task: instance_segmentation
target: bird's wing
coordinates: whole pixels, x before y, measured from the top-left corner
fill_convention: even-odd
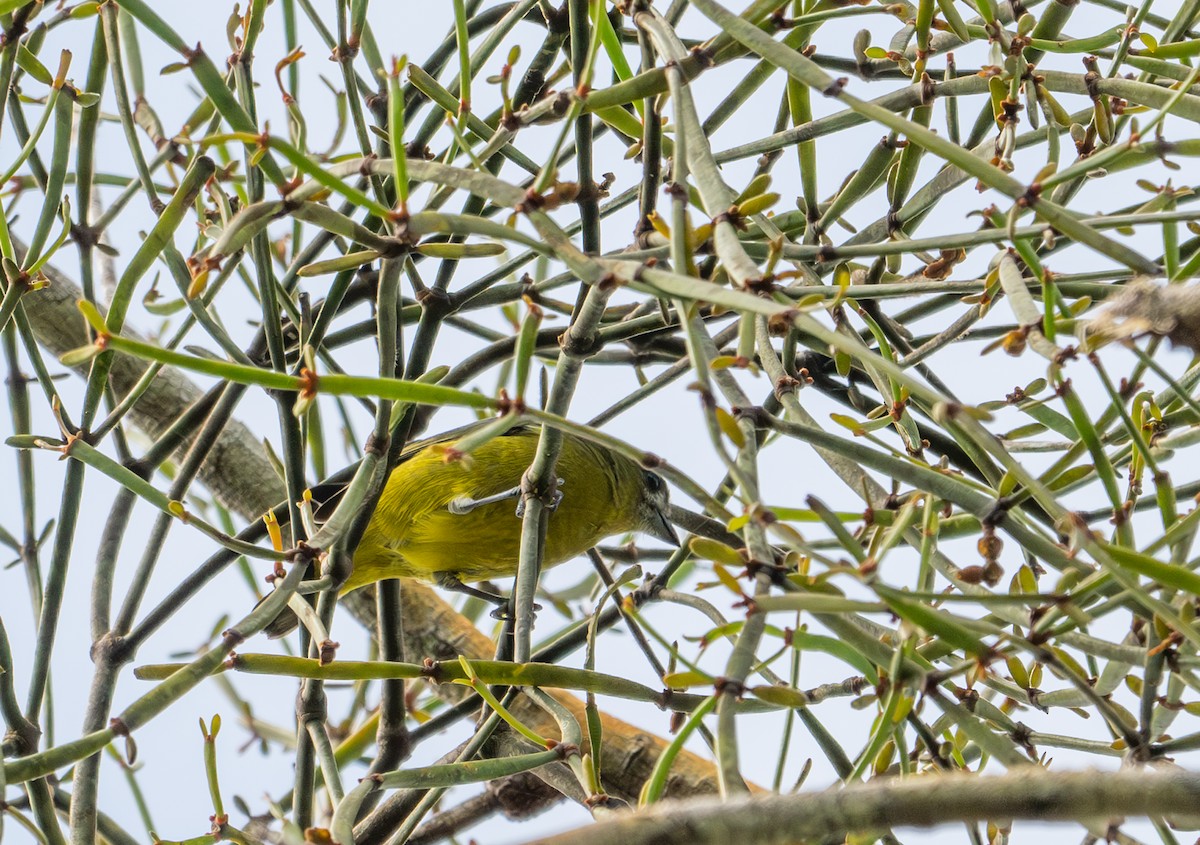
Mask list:
[[[346,481],[320,483],[311,488],[314,502],[314,519],[320,525],[328,520],[340,502],[350,484]],[[494,421],[489,419],[470,423],[426,438],[408,443],[402,451],[397,461],[397,465],[405,462],[427,447],[444,443],[452,442],[470,434],[481,426]],[[512,436],[532,430],[534,426],[526,423],[514,425],[499,436]]]

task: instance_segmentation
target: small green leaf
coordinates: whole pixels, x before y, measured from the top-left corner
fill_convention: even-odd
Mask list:
[[[1200,574],[1188,568],[1159,560],[1151,556],[1114,544],[1107,544],[1105,549],[1115,560],[1122,567],[1149,578],[1157,584],[1173,587],[1193,596],[1200,596]]]
[[[808,706],[811,702],[809,696],[797,689],[781,686],[773,686],[762,685],[749,688],[749,694],[762,701],[779,706],[796,708]]]
[[[1094,467],[1090,464],[1082,464],[1071,467],[1047,483],[1048,489],[1054,492],[1067,488],[1088,477],[1094,473]]]
[[[715,411],[716,420],[720,429],[731,442],[740,449],[745,448],[745,437],[735,418],[727,411],[723,408],[717,407]]]
[[[102,352],[103,348],[95,344],[89,344],[69,351],[63,354],[60,358],[61,363],[69,367],[76,367],[86,363],[92,360]]]
[[[751,197],[743,202],[738,204],[738,212],[745,216],[751,216],[763,213],[777,203],[780,198],[780,194],[772,192],[770,193],[764,193]]]
[[[745,514],[738,516],[736,516],[729,521],[726,526],[726,529],[731,532],[737,532],[746,526],[750,519],[749,514]]]
[[[713,679],[709,676],[697,671],[686,671],[684,672],[669,673],[663,676],[663,684],[670,689],[685,689],[694,687],[712,685]]]
[[[504,246],[496,243],[474,243],[470,244],[452,243],[428,243],[416,245],[415,251],[432,258],[456,260],[469,258],[497,256],[503,254],[506,250]]]
[[[740,567],[745,565],[745,561],[736,551],[725,544],[718,541],[702,537],[693,537],[688,544],[690,551],[699,558],[716,562],[722,563],[728,566]]]
[[[1010,674],[1014,682],[1023,689],[1030,689],[1029,677],[1024,666],[1016,656],[1011,656],[1006,659],[1006,664]]]
[[[34,79],[41,83],[49,86],[54,84],[54,77],[35,55],[22,43],[18,41],[16,61],[19,66]]]

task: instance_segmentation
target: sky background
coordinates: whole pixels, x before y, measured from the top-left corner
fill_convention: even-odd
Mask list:
[[[276,747],[264,756],[239,724],[237,711],[216,682],[208,682],[138,733],[138,782],[153,811],[156,833],[167,840],[196,836],[208,830],[208,803],[197,720],[222,715],[219,755],[223,793],[241,796],[259,813],[266,793],[276,798],[290,780],[291,758]],[[92,560],[114,491],[106,480],[89,472],[53,672],[55,742],[77,736],[91,674],[87,620]],[[696,398],[686,377],[605,427],[615,435],[662,455],[711,489],[722,474],[700,423]],[[254,600],[232,569],[179,613],[139,655],[135,665],[179,659],[177,652],[202,647],[225,614],[242,615]],[[771,451],[762,466],[764,502],[802,508],[804,496],[814,492],[833,508],[862,509],[806,447],[791,446]],[[370,19],[383,52],[420,59],[443,37],[451,22],[451,4],[395,0],[372,5]],[[975,355],[975,346],[934,363],[967,403],[994,399],[1043,373],[1037,360]],[[316,33],[303,21],[300,104],[308,116],[311,147],[324,150],[332,136],[333,99],[320,78],[338,78]],[[151,104],[169,133],[177,129],[198,101],[185,74],[156,74],[179,58],[143,30],[140,43]],[[170,3],[157,10],[191,43],[199,42],[217,60],[229,52],[224,32],[231,5]],[[170,534],[147,598],[149,608],[212,550],[198,535],[178,526]],[[828,196],[883,132],[866,127],[819,143],[820,194]],[[585,421],[636,386],[631,370],[588,366],[571,408],[571,418]],[[256,53],[261,115],[280,134],[287,123],[270,72],[285,52],[275,3],[268,11],[273,21]],[[228,679],[260,718],[285,727],[292,719],[294,685],[287,681],[239,676]],[[772,780],[783,716],[745,722],[741,746],[746,775],[768,786]],[[19,659],[34,630],[24,572],[18,567],[0,571],[0,612]],[[778,74],[763,88],[760,111],[750,110],[727,122],[710,140],[717,152],[766,134],[782,82]],[[588,822],[583,809],[564,803],[532,824],[514,828],[494,819],[473,833],[488,842],[513,842]],[[50,31],[40,55],[48,66],[63,48],[74,54],[71,76],[83,80],[90,48],[91,26],[77,23]],[[995,200],[968,185],[924,224],[924,231],[972,230],[978,222],[965,216]],[[141,835],[131,796],[114,760],[105,760],[99,806]],[[108,233],[123,263],[154,220],[143,199],[137,198]],[[629,638],[616,632],[603,640],[596,668],[654,683],[639,659],[631,659]],[[823,52],[849,52],[850,39],[860,26],[891,34],[894,20],[872,15],[826,26],[816,41]],[[683,640],[701,637],[711,626],[702,617],[676,608],[655,606],[646,613],[650,624]],[[50,454],[35,455],[40,523],[55,515],[62,467]],[[750,65],[740,62],[707,72],[693,88],[703,116]],[[525,24],[504,42],[475,86],[482,115],[495,99],[481,79],[497,70],[512,43],[524,45],[523,67],[538,42],[539,29]],[[827,763],[801,732],[782,780],[790,786],[811,754],[815,759],[808,786],[823,787],[834,780]],[[248,341],[257,308],[231,283],[220,305],[234,337]],[[106,124],[97,158],[104,172],[131,173],[127,143],[118,125]],[[875,712],[839,706],[820,711],[830,728],[841,737],[865,737]],[[1082,193],[1076,208],[1107,208],[1139,199],[1136,185],[1107,181]],[[153,511],[139,503],[118,574],[117,596],[126,589]],[[601,140],[602,167],[615,173],[614,193],[637,183],[639,165],[622,159],[623,144],[609,137]],[[237,417],[277,443],[274,405],[256,394],[240,407]],[[800,192],[795,156],[789,149],[773,172],[783,212]],[[668,717],[622,701],[605,701],[605,710],[665,735]],[[845,678],[847,669],[820,655],[805,655],[801,686]],[[439,339],[432,364],[455,361],[478,340],[448,328]],[[350,372],[373,373],[377,361],[372,343],[360,343],[339,359]],[[1056,712],[1062,732],[1107,739],[1103,725]],[[589,571],[583,563],[561,567],[546,576],[551,590],[574,585]],[[465,729],[419,748],[411,764],[428,763],[465,736]],[[961,827],[935,832],[896,832],[904,842],[963,842]],[[115,713],[149,689],[126,672],[116,693]],[[365,638],[340,625],[341,659],[365,657]],[[536,151],[553,140],[557,127],[533,127],[520,135],[521,148]],[[863,202],[848,218],[863,226],[887,210],[883,195]],[[630,219],[627,214],[605,225],[605,248],[627,244]],[[341,445],[331,412],[325,414],[332,466],[355,458]],[[1077,15],[1067,32],[1090,35],[1120,20]],[[1106,266],[1090,253],[1075,249],[1055,264],[1069,270]],[[137,305],[129,324],[150,335],[162,330],[165,321]],[[725,165],[725,179],[740,190],[754,170],[753,158]],[[29,232],[40,200],[16,203],[15,232]],[[992,251],[980,249],[954,276],[965,280],[984,269]],[[0,513],[0,524],[16,534],[21,517],[13,494]],[[55,424],[35,392],[35,432],[53,433]],[[1099,764],[1095,759],[1054,751],[1055,768]],[[58,382],[71,408],[81,401],[81,380],[71,377]],[[680,31],[685,37],[711,34],[709,22],[689,15]],[[759,402],[771,388],[765,378],[746,375],[743,387]],[[468,421],[464,412],[439,412],[432,432]],[[0,161],[11,161],[17,148],[8,128],[0,135]],[[15,478],[13,451],[0,448],[0,478]],[[727,650],[718,642],[703,657],[706,667],[722,667]],[[1161,357],[1171,372],[1183,372],[1188,356],[1170,351]],[[959,66],[976,66],[985,59],[981,47],[959,53]],[[811,391],[803,394],[820,420],[832,410]],[[1041,714],[1025,712],[1020,717],[1043,731],[1056,730]],[[345,712],[348,692],[331,691],[331,713]],[[75,255],[69,246],[54,263],[70,276]],[[1028,179],[1040,164],[1018,156],[1018,175]],[[11,821],[5,827],[6,842],[30,841]],[[175,242],[186,255],[192,235],[185,225]],[[485,392],[495,392],[495,374],[489,372],[477,384]],[[27,667],[16,666],[18,692],[23,698]],[[834,104],[814,96],[817,114],[832,112]],[[1078,70],[1078,56],[1058,59],[1062,67]],[[361,416],[355,429],[360,443],[369,426]],[[0,436],[11,434],[11,419],[2,414]],[[1154,11],[1168,15],[1177,4],[1159,2]],[[326,281],[316,279],[307,287],[317,297]],[[1070,374],[1086,385],[1088,371],[1080,367]],[[556,625],[545,620],[535,633],[548,634]],[[106,91],[103,109],[113,113],[112,92]],[[1012,321],[1002,305],[993,322]],[[266,650],[266,641],[254,641],[244,650]],[[927,179],[937,167],[927,160],[921,174]],[[974,561],[972,542],[957,550]],[[497,329],[506,327],[498,312],[490,317]],[[940,104],[933,125],[945,126]],[[469,269],[459,273],[456,285],[469,280]],[[573,288],[563,288],[560,298],[573,299]],[[101,191],[102,202],[111,201],[113,190]],[[244,312],[243,325],[229,317]],[[871,97],[885,90],[872,84]]]

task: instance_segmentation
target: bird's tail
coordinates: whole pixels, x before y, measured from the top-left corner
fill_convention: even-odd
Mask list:
[[[288,635],[298,628],[299,624],[299,620],[295,612],[286,607],[264,630],[270,639],[278,639]]]
[[[285,606],[281,612],[263,629],[270,639],[279,639],[289,634],[299,626],[299,620],[295,612],[289,607]],[[265,596],[256,604],[256,608],[266,600]]]

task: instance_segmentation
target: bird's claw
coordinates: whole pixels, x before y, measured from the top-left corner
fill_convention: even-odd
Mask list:
[[[548,510],[552,512],[556,510],[563,498],[563,493],[559,488],[565,481],[561,478],[557,478],[555,488],[551,500],[546,506]],[[515,512],[517,518],[523,518],[525,510],[525,500],[523,497],[518,503]]]
[[[512,601],[507,601],[502,604],[494,608],[489,614],[491,618],[501,622],[505,622],[516,619]],[[539,612],[542,608],[540,604],[534,603],[533,608],[534,612]]]

